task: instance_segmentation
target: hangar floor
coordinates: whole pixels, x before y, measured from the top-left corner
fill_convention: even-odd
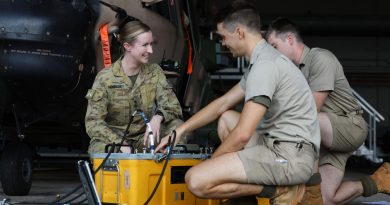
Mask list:
[[[73,190],[81,184],[76,169],[76,160],[67,160],[63,163],[58,163],[59,160],[56,160],[56,163],[43,163],[39,165],[39,167],[34,170],[32,188],[28,196],[8,196],[4,194],[2,189],[0,187],[0,204],[49,204],[56,200],[58,196],[63,196]],[[359,197],[348,205],[375,204],[385,204],[390,205],[390,195],[378,194],[367,198]],[[365,174],[372,173],[375,168],[359,168],[354,166],[347,168],[346,180],[356,179]],[[65,202],[66,200],[70,200],[83,192],[80,190],[67,198],[60,202]],[[86,196],[82,196],[71,204],[87,204],[87,202],[81,202]],[[1,203],[6,199],[7,199],[7,203]]]

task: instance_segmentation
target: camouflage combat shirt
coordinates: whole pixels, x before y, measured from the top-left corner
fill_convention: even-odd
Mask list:
[[[162,113],[164,117],[164,123],[176,119],[182,118],[182,112],[180,104],[172,88],[168,83],[162,69],[156,64],[147,64],[143,65],[134,84],[124,72],[121,66],[121,58],[109,68],[101,70],[96,77],[92,89],[89,90],[86,96],[88,100],[88,106],[85,120],[87,133],[91,139],[91,147],[95,143],[100,143],[108,144],[114,142],[118,144],[121,140],[124,132],[129,121],[130,116],[135,110],[139,109],[143,111],[149,120],[158,111]],[[129,132],[126,138],[130,139],[144,135],[146,127],[140,115],[136,115],[130,127]]]

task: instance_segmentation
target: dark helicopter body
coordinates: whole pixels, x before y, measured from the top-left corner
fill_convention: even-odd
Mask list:
[[[31,160],[40,147],[47,146],[77,147],[81,150],[87,139],[83,132],[82,125],[86,102],[83,98],[88,88],[92,85],[96,71],[94,52],[91,52],[93,31],[97,17],[92,4],[96,6],[98,2],[86,2],[77,4],[64,1],[55,0],[51,1],[0,1],[0,46],[1,50],[0,61],[0,134],[3,144],[3,151],[1,163],[1,181],[5,193],[11,195],[22,195],[28,193],[31,183]]]
[[[95,70],[94,53],[90,52],[91,48],[91,39],[96,19],[91,9],[85,5],[74,5],[61,1],[49,1],[40,4],[27,1],[0,1],[0,30],[0,45],[2,53],[0,57],[0,91],[1,95],[0,108],[4,111],[0,114],[8,115],[17,119],[12,120],[2,117],[4,125],[10,125],[15,124],[17,135],[22,135],[26,128],[40,121],[53,121],[62,124],[74,124],[74,119],[80,119],[77,110],[83,109],[81,103],[86,101],[81,98],[93,81]]]

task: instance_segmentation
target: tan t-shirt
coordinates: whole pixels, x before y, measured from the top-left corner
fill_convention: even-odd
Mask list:
[[[328,112],[335,113],[339,115],[345,115],[361,109],[352,93],[352,90],[344,74],[342,66],[334,54],[327,50],[319,48],[313,48],[311,49],[305,45],[300,61],[300,68],[308,83],[312,91],[330,91],[328,96],[321,109],[322,112]]]
[[[317,119],[317,114],[314,100],[310,89],[304,77],[297,67],[286,57],[281,54],[271,46],[263,39],[256,46],[251,56],[250,63],[250,67],[241,79],[240,84],[245,93],[245,102],[256,96],[265,96],[271,99],[271,103],[266,112],[258,131],[266,137],[270,137],[285,141],[299,142],[303,140],[311,143],[315,146],[317,151],[319,150],[320,138],[319,125]]]

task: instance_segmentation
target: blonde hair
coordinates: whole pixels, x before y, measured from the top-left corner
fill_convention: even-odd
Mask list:
[[[122,27],[120,28],[119,33],[118,39],[121,44],[126,43],[124,42],[131,44],[135,41],[137,36],[143,33],[151,31],[150,27],[143,23],[139,21],[131,21],[127,23]]]

